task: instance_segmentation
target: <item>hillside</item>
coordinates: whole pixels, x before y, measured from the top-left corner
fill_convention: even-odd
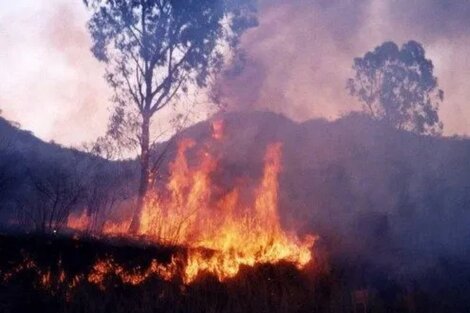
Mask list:
[[[128,280],[145,272],[152,259],[167,263],[173,250],[156,246],[134,245],[64,237],[0,236],[2,256],[0,263],[4,275],[17,263],[26,269],[0,284],[0,310],[42,310],[46,308],[58,312],[100,309],[148,311],[184,312],[186,308],[230,312],[253,311],[288,312],[351,312],[356,291],[367,290],[370,304],[375,311],[399,312],[463,312],[469,309],[468,294],[470,239],[470,140],[427,137],[390,129],[359,115],[351,115],[333,122],[314,120],[299,124],[274,113],[225,113],[185,129],[170,144],[159,172],[158,189],[167,180],[170,162],[175,156],[177,143],[184,138],[193,138],[196,146],[187,152],[190,167],[198,162],[197,146],[203,146],[219,159],[212,178],[220,190],[230,190],[241,177],[245,184],[260,182],[264,153],[269,143],[282,142],[282,169],[280,173],[280,211],[283,228],[299,233],[314,233],[320,237],[315,246],[313,266],[303,273],[288,264],[264,265],[243,269],[237,277],[224,282],[205,276],[183,288],[180,281],[166,281],[158,276],[150,276],[137,285]],[[41,141],[28,133],[4,124],[2,134],[10,143],[0,151],[4,177],[9,177],[0,197],[4,227],[9,230],[31,225],[12,222],[26,209],[44,211],[37,203],[51,204],[48,199],[38,196],[35,184],[75,186],[77,177],[69,173],[80,173],[78,199],[63,212],[74,213],[93,206],[98,225],[103,219],[118,220],[130,212],[129,202],[134,197],[136,170],[135,161],[111,162]],[[212,139],[214,121],[223,122],[221,140]],[[103,259],[112,260],[113,270],[97,267]],[[93,274],[103,273],[102,287],[93,282]],[[33,297],[27,302],[13,296],[26,292]],[[92,199],[105,197],[105,204],[98,205]],[[58,263],[68,272],[63,281]],[[25,255],[34,261],[29,269]],[[120,197],[125,189],[127,197]],[[164,142],[157,150],[166,147]],[[136,297],[125,298],[130,293]]]
[[[113,162],[85,153],[76,149],[63,147],[52,142],[48,143],[39,139],[29,132],[23,130],[4,119],[0,117],[0,216],[2,228],[7,228],[11,230],[43,230],[55,222],[51,219],[52,213],[61,225],[65,222],[69,213],[86,205],[99,194],[105,197],[109,196],[109,190],[113,187],[117,188],[124,183],[128,183],[134,179],[134,163],[129,161]],[[127,177],[127,181],[118,177]]]
[[[220,178],[222,184],[230,184],[230,177],[245,176],[259,176],[263,152],[268,143],[278,141],[283,143],[283,168],[280,179],[281,189],[281,212],[286,227],[319,234],[330,253],[362,257],[385,266],[393,268],[394,272],[421,271],[437,262],[439,256],[469,255],[470,221],[470,140],[421,136],[388,128],[361,115],[351,115],[333,122],[314,120],[298,124],[274,113],[231,113],[221,116],[225,125],[225,135],[221,148],[223,173]],[[204,122],[186,130],[184,134],[204,143],[210,133],[210,124]]]
[[[263,154],[267,145],[273,142],[283,142],[282,170],[280,180],[280,209],[285,228],[305,233],[312,232],[320,236],[322,244],[330,254],[364,259],[388,268],[397,273],[420,273],[436,263],[440,257],[469,255],[470,221],[470,140],[420,136],[387,128],[360,115],[351,115],[333,122],[314,120],[299,124],[277,114],[265,112],[248,113],[228,113],[214,117],[213,120],[224,120],[224,139],[214,148],[220,157],[220,163],[214,179],[225,188],[230,188],[236,177],[249,177],[255,180],[260,178]],[[72,159],[73,163],[84,154],[42,142],[28,133],[10,128],[9,137],[16,136],[24,149],[16,149],[14,153],[15,164],[21,168],[24,161],[28,164],[25,168],[34,168],[40,165],[53,167]],[[196,124],[180,133],[174,143],[185,137],[193,138],[201,146],[210,139],[212,128],[210,120]],[[176,144],[171,144],[160,171],[161,180],[165,180],[168,163],[174,156]],[[123,181],[135,176],[135,171],[128,169]],[[55,154],[62,162],[45,161]],[[19,171],[16,178],[21,181],[23,172]]]

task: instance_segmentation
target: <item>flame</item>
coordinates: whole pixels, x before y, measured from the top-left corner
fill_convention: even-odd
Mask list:
[[[213,274],[221,281],[236,276],[242,266],[253,266],[257,264],[276,263],[283,261],[293,263],[300,269],[312,260],[311,249],[315,240],[315,236],[307,236],[301,239],[295,234],[283,230],[278,212],[279,185],[278,181],[282,166],[282,145],[278,143],[268,145],[265,153],[263,174],[256,188],[249,188],[252,184],[243,177],[237,180],[238,184],[225,191],[212,179],[220,168],[218,160],[211,152],[211,147],[207,145],[197,146],[195,141],[188,139],[179,140],[176,156],[169,166],[170,174],[165,190],[154,191],[147,195],[139,226],[138,235],[159,244],[180,245],[188,247],[188,253],[177,255],[170,265],[160,265],[155,261],[149,269],[128,273],[111,259],[97,262],[92,273],[88,277],[89,282],[98,284],[110,273],[119,276],[124,283],[137,284],[153,275],[158,275],[166,279],[170,279],[179,273],[185,283],[190,283],[203,273]],[[120,223],[106,221],[101,232],[105,235],[126,235],[130,221],[126,220]],[[69,217],[68,226],[74,229],[85,229],[89,224],[89,219],[85,212],[81,216]],[[224,125],[220,119],[212,122],[212,138],[220,142],[224,136]],[[176,264],[184,264],[182,271]],[[191,152],[192,158],[187,157]]]
[[[144,269],[136,268],[131,271],[125,270],[122,266],[118,264],[111,258],[107,258],[96,262],[91,272],[89,273],[87,278],[88,282],[98,285],[100,288],[104,289],[103,283],[106,277],[112,274],[119,278],[122,283],[132,285],[139,285],[150,277],[155,276],[168,281],[171,280],[176,272],[176,263],[173,262],[168,265],[159,264],[156,260],[152,260],[148,268]]]
[[[223,120],[219,119],[212,121],[212,138],[217,139],[215,140],[220,140],[223,138],[224,132],[224,125]]]
[[[84,210],[79,214],[70,214],[67,219],[67,228],[78,231],[85,231],[89,228],[91,221],[90,216],[88,215],[86,210]]]
[[[102,234],[110,236],[117,235],[126,235],[128,231],[130,223],[131,222],[118,222],[106,221],[103,226]]]
[[[54,287],[64,286],[70,290],[75,288],[86,281],[89,283],[97,285],[100,289],[105,290],[105,285],[107,277],[117,277],[123,284],[132,285],[138,285],[152,277],[156,277],[168,281],[172,280],[176,274],[180,271],[178,267],[179,265],[174,258],[169,264],[163,264],[154,259],[152,260],[147,268],[140,268],[140,267],[129,269],[115,261],[112,257],[107,257],[96,261],[89,272],[73,275],[67,275],[62,266],[60,259],[57,264],[57,269],[54,273],[49,266],[40,267],[35,260],[28,256],[22,262],[13,267],[10,271],[0,272],[0,278],[4,283],[8,282],[18,274],[26,271],[30,271],[34,279],[42,288],[49,289],[54,289]]]
[[[217,167],[217,162],[207,150],[200,153],[200,162],[195,168],[191,168],[186,157],[187,151],[195,146],[195,141],[185,139],[180,142],[176,158],[170,166],[171,175],[167,187],[167,194],[159,193],[149,196],[142,215],[139,233],[160,242],[185,245],[192,248],[187,256],[184,281],[188,283],[192,282],[200,273],[206,272],[216,275],[220,281],[233,277],[238,273],[241,266],[251,266],[264,263],[292,262],[300,268],[304,267],[311,259],[311,249],[314,239],[312,236],[301,240],[293,234],[287,233],[282,229],[278,213],[278,178],[281,168],[282,145],[278,143],[268,146],[265,157],[264,173],[259,186],[255,191],[253,203],[248,206],[240,200],[241,186],[237,186],[214,201],[218,190],[211,178]]]

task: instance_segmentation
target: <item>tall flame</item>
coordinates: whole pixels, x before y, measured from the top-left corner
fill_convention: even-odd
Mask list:
[[[179,142],[176,157],[170,165],[170,176],[164,191],[155,192],[147,196],[139,228],[139,234],[159,243],[182,245],[188,247],[189,251],[184,257],[180,255],[172,264],[185,264],[183,280],[187,283],[194,281],[200,273],[209,273],[217,276],[220,281],[233,277],[239,272],[241,266],[252,266],[265,263],[291,262],[301,269],[311,260],[311,248],[314,242],[314,236],[308,236],[302,240],[294,234],[283,230],[278,213],[278,199],[279,187],[278,180],[281,169],[282,145],[277,142],[268,146],[265,154],[263,175],[257,188],[251,190],[250,202],[240,195],[246,195],[246,189],[249,184],[239,183],[229,191],[225,191],[212,180],[218,165],[218,160],[210,153],[208,145],[198,151],[197,165],[190,165],[187,155],[191,149],[195,150],[196,143],[190,139],[184,139]],[[128,225],[105,224],[104,233],[109,234],[122,232]],[[223,126],[218,120],[213,127],[213,140],[222,140]]]
[[[153,195],[146,203],[140,227],[140,234],[148,236],[160,242],[175,244],[182,244],[194,248],[189,254],[185,271],[185,280],[189,282],[195,279],[200,272],[208,272],[214,274],[221,280],[235,276],[242,265],[252,266],[261,263],[276,263],[280,261],[289,261],[301,268],[310,261],[313,236],[302,240],[293,234],[289,234],[282,229],[278,213],[278,177],[280,172],[282,146],[278,143],[268,146],[265,157],[264,173],[260,185],[255,191],[253,205],[244,205],[240,199],[240,186],[235,187],[215,201],[214,196],[218,189],[211,179],[211,175],[217,168],[217,161],[207,152],[203,153],[200,163],[195,169],[191,169],[185,156],[188,149],[196,144],[192,141],[187,139],[180,142],[176,159],[170,166],[171,176],[167,186],[168,193],[164,195],[160,194]],[[207,249],[213,251],[209,255],[198,248]]]

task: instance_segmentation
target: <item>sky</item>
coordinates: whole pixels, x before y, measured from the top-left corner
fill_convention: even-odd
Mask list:
[[[91,42],[86,29],[87,13],[81,0],[16,0],[14,1],[0,1],[0,75],[0,108],[8,119],[19,122],[22,128],[33,131],[35,135],[45,140],[52,140],[67,145],[79,145],[83,142],[92,140],[105,132],[108,113],[109,100],[111,93],[103,78],[105,68],[93,58],[89,49]]]
[[[225,100],[233,110],[259,109],[276,111],[298,121],[314,118],[335,119],[353,110],[357,110],[361,107],[346,91],[345,82],[352,74],[352,59],[391,39],[400,45],[411,39],[421,42],[435,65],[435,73],[446,96],[440,110],[445,135],[470,135],[470,85],[470,1],[422,0],[409,1],[405,0],[260,0],[259,26],[245,34],[241,44],[247,60],[244,69],[235,76],[225,77],[220,83]],[[105,132],[109,109],[111,93],[103,78],[104,66],[94,59],[89,49],[91,44],[86,28],[87,14],[81,0],[2,0],[0,6],[0,108],[8,119],[19,122],[22,128],[30,130],[40,138],[74,146],[93,139]]]

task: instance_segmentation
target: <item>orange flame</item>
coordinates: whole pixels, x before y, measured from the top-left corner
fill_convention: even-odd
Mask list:
[[[67,227],[70,229],[78,231],[86,231],[89,227],[91,221],[89,216],[86,211],[87,210],[83,210],[80,214],[72,214],[68,216],[67,223]]]
[[[196,143],[189,139],[184,139],[179,142],[176,157],[169,166],[170,174],[165,190],[152,192],[147,196],[140,223],[138,235],[160,244],[181,245],[188,247],[188,254],[178,254],[171,264],[163,266],[155,263],[152,267],[141,273],[127,273],[111,260],[104,260],[97,263],[94,272],[87,279],[98,284],[107,273],[113,273],[121,277],[122,281],[133,284],[139,282],[156,273],[166,279],[172,278],[177,273],[183,273],[183,282],[188,283],[193,281],[202,273],[214,274],[220,281],[236,276],[242,266],[253,266],[257,264],[276,263],[283,261],[291,262],[301,269],[312,260],[311,249],[315,240],[315,236],[307,236],[303,239],[282,229],[278,211],[279,184],[278,180],[281,169],[282,145],[277,143],[268,146],[265,154],[263,174],[258,187],[249,189],[244,180],[227,191],[216,184],[213,178],[218,168],[218,161],[210,152],[207,146],[195,151]],[[103,227],[103,235],[126,235],[129,224],[127,220],[121,223],[106,222]],[[69,219],[69,227],[76,229],[85,229],[89,223],[85,214]],[[212,123],[213,139],[222,140],[224,126],[222,121],[217,120]],[[186,155],[197,152],[197,159],[190,162]],[[181,271],[175,264],[184,264]],[[247,189],[250,196],[246,199]]]
[[[186,139],[180,142],[176,158],[170,167],[171,175],[167,186],[168,194],[156,194],[149,196],[143,212],[139,233],[160,242],[175,244],[182,244],[193,248],[190,252],[186,261],[184,282],[192,282],[201,272],[207,272],[215,275],[221,280],[235,276],[242,265],[251,266],[262,263],[276,263],[282,261],[292,262],[302,269],[311,259],[311,248],[313,244],[313,236],[302,240],[293,234],[289,234],[282,229],[278,214],[278,178],[281,167],[281,143],[268,146],[265,158],[265,167],[261,183],[255,192],[253,205],[245,206],[240,199],[240,186],[238,186],[215,201],[213,200],[217,189],[210,176],[217,168],[217,161],[208,153],[203,153],[199,164],[195,169],[191,169],[185,156],[188,150],[196,145],[193,141]],[[213,253],[204,253],[202,249],[213,251]]]
[[[156,276],[164,279],[165,280],[171,280],[176,270],[175,263],[173,263],[166,265],[159,264],[156,260],[152,260],[150,266],[146,269],[137,268],[132,271],[126,271],[123,267],[116,263],[111,257],[107,259],[101,260],[94,264],[92,271],[89,273],[87,278],[88,282],[98,285],[102,289],[104,288],[103,283],[105,277],[112,274],[120,278],[123,284],[139,285],[151,276]]]

